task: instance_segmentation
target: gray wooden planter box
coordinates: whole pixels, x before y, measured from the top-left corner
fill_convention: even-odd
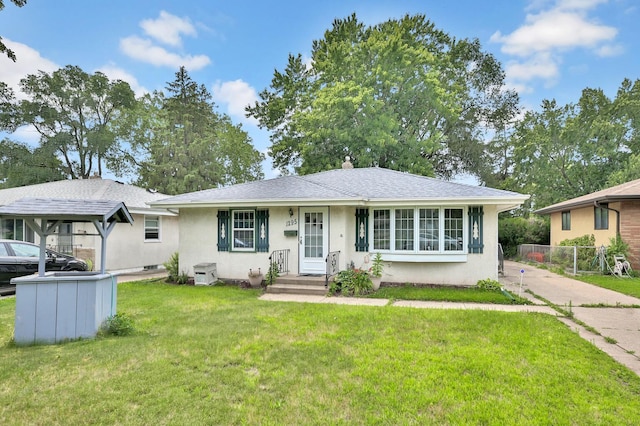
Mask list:
[[[53,272],[41,277],[35,275],[11,279],[11,283],[16,286],[15,343],[20,344],[55,343],[71,339],[95,337],[104,320],[116,313],[117,291],[117,276],[108,273],[66,272]]]

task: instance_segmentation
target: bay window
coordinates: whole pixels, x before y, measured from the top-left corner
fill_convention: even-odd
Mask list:
[[[461,254],[465,252],[465,217],[463,208],[443,207],[432,207],[426,208],[412,207],[410,208],[386,208],[374,209],[371,221],[373,250],[400,254],[405,253],[422,253],[426,254],[451,253]]]

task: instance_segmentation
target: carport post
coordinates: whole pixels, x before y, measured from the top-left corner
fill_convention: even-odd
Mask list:
[[[40,248],[38,268],[38,277],[45,277],[46,267],[46,237],[51,234],[61,221],[55,221],[49,225],[47,219],[43,218],[41,219],[41,223],[39,226],[33,218],[25,218],[24,220],[28,227],[32,229],[40,238]]]
[[[93,223],[96,229],[101,237],[101,264],[100,268],[101,270],[101,274],[105,274],[106,256],[106,239],[109,235],[115,226],[116,222],[109,223],[105,218],[102,223],[98,220],[94,220]]]

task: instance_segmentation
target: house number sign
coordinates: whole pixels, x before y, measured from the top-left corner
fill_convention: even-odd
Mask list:
[[[286,221],[285,226],[289,227],[292,226],[296,226],[298,223],[297,218],[295,218]]]

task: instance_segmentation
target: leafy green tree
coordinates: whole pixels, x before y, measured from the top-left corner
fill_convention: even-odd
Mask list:
[[[504,74],[500,65],[493,56],[482,51],[478,40],[457,40],[438,29],[422,15],[410,16],[368,27],[358,21],[355,14],[347,18],[335,20],[331,29],[325,32],[324,38],[313,42],[311,64],[304,63],[301,55],[290,55],[284,72],[275,71],[270,87],[260,94],[261,100],[247,109],[247,114],[259,120],[260,126],[272,131],[270,153],[275,166],[286,172],[292,168],[303,174],[338,167],[348,154],[359,167],[378,166],[421,174],[449,177],[462,170],[476,172],[483,154],[482,132],[484,127],[511,120],[517,111],[517,94],[504,88]]]
[[[134,114],[134,150],[141,153],[142,162],[135,160],[139,169],[138,184],[169,194],[184,193],[263,178],[261,162],[265,157],[253,147],[250,137],[239,125],[233,125],[229,117],[217,113],[210,94],[204,85],[197,85],[182,66],[176,74],[176,79],[167,85],[167,96],[158,92],[143,98],[140,103],[141,109]]]
[[[46,182],[61,180],[66,178],[60,161],[43,147],[35,148],[31,148],[26,145],[5,139],[0,142],[0,188],[8,188],[29,185]]]
[[[14,52],[10,49],[2,42],[2,38],[0,36],[0,53],[4,54],[13,61],[15,62],[17,58],[16,57]],[[19,7],[24,6],[27,2],[27,0],[10,0],[13,4]],[[0,11],[4,9],[4,1],[0,0]]]
[[[27,99],[17,101],[11,90],[4,85],[0,90],[0,100],[3,104],[4,113],[0,117],[0,126],[12,132],[21,125],[32,125],[40,135],[40,145],[47,152],[54,153],[62,158],[66,174],[72,178],[87,178],[94,173],[102,175],[104,162],[119,163],[121,156],[121,142],[111,125],[123,111],[134,106],[135,97],[128,83],[121,81],[110,81],[103,73],[97,72],[91,75],[74,66],[68,66],[49,74],[41,71],[37,74],[29,75],[21,80],[20,86]]]
[[[607,178],[622,168],[629,154],[630,146],[628,121],[620,115],[616,103],[605,96],[602,90],[586,88],[578,103],[560,106],[554,101],[543,100],[541,112],[529,111],[522,121],[516,124],[514,132],[511,137],[511,145],[513,154],[513,178],[510,183],[512,189],[532,194],[530,207],[539,208],[564,200],[600,190],[607,186]]]

